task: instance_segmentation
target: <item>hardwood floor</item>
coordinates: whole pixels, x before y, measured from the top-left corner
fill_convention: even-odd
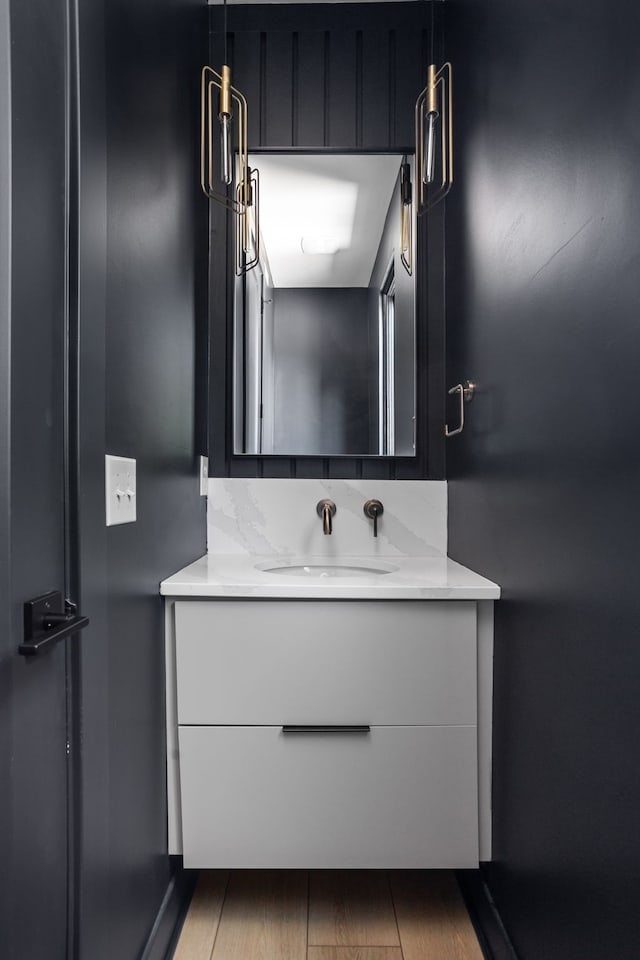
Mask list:
[[[408,872],[389,873],[403,956],[403,960],[476,960],[481,960],[482,954],[475,933],[453,875],[447,871]]]
[[[310,871],[308,946],[353,946],[357,947],[380,946],[400,947],[400,943],[387,874],[383,871],[322,871]]]
[[[483,955],[452,874],[446,871],[347,871],[250,870],[244,871],[202,871],[173,960],[482,960]]]
[[[217,933],[228,881],[228,873],[224,871],[202,871],[200,875],[174,956],[174,960],[210,960]]]

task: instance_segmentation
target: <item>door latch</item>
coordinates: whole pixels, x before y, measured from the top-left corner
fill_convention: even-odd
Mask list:
[[[88,625],[89,619],[78,614],[76,605],[68,600],[63,601],[61,592],[53,591],[24,603],[24,641],[18,647],[19,654],[29,657],[37,655],[50,649],[60,641]]]

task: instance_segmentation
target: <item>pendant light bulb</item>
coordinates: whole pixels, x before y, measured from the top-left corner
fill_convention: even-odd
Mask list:
[[[218,119],[220,124],[221,172],[221,180],[226,184],[231,184],[233,179],[232,162],[232,108],[231,85],[231,71],[227,65],[223,65],[221,76],[222,80],[220,90]]]
[[[232,153],[231,144],[232,140],[231,117],[225,114],[219,114],[220,130],[221,166],[221,178],[225,184],[231,184],[232,180]]]
[[[411,179],[411,167],[405,155],[400,168],[400,198],[401,202],[400,225],[401,240],[400,245],[400,256],[401,262],[408,274],[412,275],[412,248],[413,244],[412,233],[413,193]]]
[[[427,119],[425,130],[425,144],[423,154],[424,158],[423,181],[426,185],[434,182],[435,176],[435,157],[436,135],[436,128],[437,114],[429,113]]]
[[[438,93],[435,64],[428,66],[425,128],[425,141],[423,149],[423,169],[422,174],[424,184],[430,184],[434,182],[435,174],[436,128],[439,115]]]
[[[452,69],[450,62],[446,62],[437,70],[435,64],[428,65],[427,82],[417,99],[415,113],[416,189],[416,215],[421,216],[444,198],[449,192],[453,183],[453,133],[452,116],[453,112]]]

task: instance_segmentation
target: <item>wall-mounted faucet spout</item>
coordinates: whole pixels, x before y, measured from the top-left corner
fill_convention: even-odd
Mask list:
[[[382,502],[377,499],[368,499],[364,505],[364,513],[366,517],[373,520],[373,534],[377,539],[378,533],[378,518],[383,514],[384,510]]]
[[[336,513],[336,505],[331,499],[323,499],[318,502],[316,508],[317,514],[322,518],[323,526],[323,533],[326,535],[332,535],[332,518]]]

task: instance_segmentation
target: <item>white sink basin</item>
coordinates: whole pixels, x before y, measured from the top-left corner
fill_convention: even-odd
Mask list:
[[[376,562],[356,563],[344,563],[329,559],[305,562],[298,560],[277,563],[270,561],[264,561],[256,565],[256,569],[266,573],[315,579],[322,578],[339,578],[368,577],[388,574],[397,571],[397,567],[390,564]]]

